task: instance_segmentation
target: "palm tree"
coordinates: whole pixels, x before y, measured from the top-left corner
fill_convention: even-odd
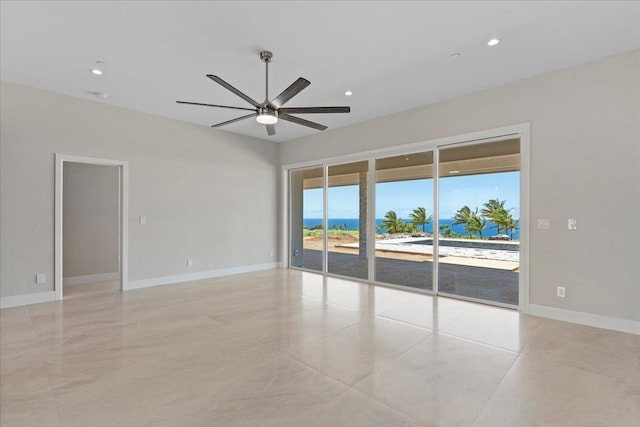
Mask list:
[[[469,222],[468,227],[469,231],[478,233],[481,239],[483,239],[483,235],[482,231],[486,228],[486,220],[477,214],[477,209],[472,215]]]
[[[497,229],[497,233],[500,234],[502,229],[505,228],[505,222],[508,212],[504,207],[506,200],[501,201],[497,199],[492,199],[485,203],[484,202],[484,207],[481,211],[481,215],[491,221]]]
[[[419,207],[415,209],[410,215],[411,219],[411,222],[417,226],[422,226],[423,234],[425,231],[425,226],[431,222],[433,216],[429,215],[427,218],[426,209],[423,207]]]
[[[486,226],[486,220],[478,215],[478,208],[474,209],[476,210],[472,212],[468,206],[464,206],[464,207],[457,211],[454,217],[454,221],[453,225],[463,224],[466,232],[469,234],[469,238],[473,238],[472,233],[478,233],[482,240],[483,236],[482,232]]]
[[[513,234],[518,228],[518,220],[516,220],[509,214],[505,222],[505,232],[509,232],[509,237],[510,235],[511,240],[513,240]]]
[[[454,216],[454,220],[453,225],[463,224],[465,229],[469,234],[469,238],[472,238],[472,234],[468,226],[469,226],[473,214],[468,206],[464,206],[456,212]]]
[[[385,228],[389,234],[398,233],[402,226],[402,221],[397,218],[397,214],[392,209],[385,214],[384,219],[380,225]]]

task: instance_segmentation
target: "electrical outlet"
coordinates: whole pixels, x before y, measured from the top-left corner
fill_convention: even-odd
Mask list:
[[[45,284],[46,282],[46,275],[44,274],[37,274],[36,277],[36,284]]]
[[[274,256],[274,252],[272,249],[270,252],[270,257],[273,258]]]
[[[558,286],[557,289],[557,297],[564,298],[565,298],[565,287]]]
[[[187,262],[187,267],[192,267],[193,265],[193,261],[192,259],[188,259]]]
[[[294,256],[299,256],[300,252],[298,249],[295,249],[294,252]]]
[[[577,219],[568,219],[568,230],[577,230]]]

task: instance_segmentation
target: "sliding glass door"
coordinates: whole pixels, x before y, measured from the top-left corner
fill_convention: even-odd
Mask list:
[[[337,275],[435,292],[440,294],[511,306],[519,305],[520,264],[520,138],[516,138],[487,142],[478,142],[440,146],[421,152],[381,157],[341,164],[333,164],[290,171],[290,204],[291,214],[290,237],[290,265]]]
[[[289,175],[290,211],[290,266],[323,272],[324,232],[323,226],[324,206],[324,196],[323,189],[324,183],[323,166],[311,168],[292,170]]]
[[[520,164],[520,139],[512,139],[488,143],[456,145],[439,150],[439,244],[438,293],[477,299],[506,305],[519,305],[519,268]]]
[[[327,229],[328,273],[363,279],[368,279],[368,262],[367,249],[369,224],[367,220],[368,204],[368,161],[328,166],[327,221]]]
[[[376,159],[376,175],[375,198],[376,204],[375,281],[433,291],[433,214],[433,151]]]

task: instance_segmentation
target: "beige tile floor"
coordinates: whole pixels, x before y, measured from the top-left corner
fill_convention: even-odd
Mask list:
[[[640,426],[640,337],[523,315],[515,311],[379,287],[292,270],[275,270],[126,292],[109,283],[69,288],[64,301],[2,310],[0,329],[0,424],[4,426],[479,426]]]

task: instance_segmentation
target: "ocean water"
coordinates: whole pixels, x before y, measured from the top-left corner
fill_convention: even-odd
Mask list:
[[[345,225],[347,230],[355,230],[359,229],[359,219],[355,218],[332,218],[328,219],[328,228],[337,227]],[[457,233],[464,236],[467,235],[463,225],[461,224],[453,226],[454,219],[439,219],[440,225],[449,225],[454,233]],[[311,228],[322,223],[322,218],[303,218],[303,226],[306,228]],[[496,235],[497,231],[495,227],[491,222],[487,221],[487,225],[483,233],[484,238],[491,236]],[[433,223],[425,225],[425,230],[427,233],[431,233],[433,229]],[[376,227],[380,226],[384,219],[380,218],[375,220]],[[519,239],[519,230],[516,230],[513,234],[513,239]],[[404,222],[410,222],[410,219],[403,219]]]

